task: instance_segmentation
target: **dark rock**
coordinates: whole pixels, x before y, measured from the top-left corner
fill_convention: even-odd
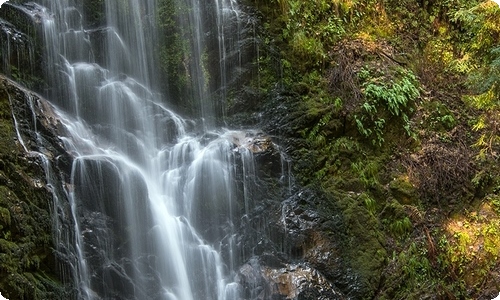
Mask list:
[[[53,222],[54,202],[57,197],[64,197],[60,188],[50,185],[51,179],[46,177],[48,169],[47,159],[53,158],[61,154],[55,127],[50,120],[49,106],[44,108],[48,114],[44,116],[42,110],[44,100],[0,75],[0,157],[2,161],[0,187],[0,264],[0,289],[6,299],[71,299],[72,289],[71,283],[64,287],[62,283],[63,278],[58,279],[60,270],[70,269],[70,262],[64,260],[62,252],[54,251],[57,246],[53,236],[55,226]],[[44,149],[39,149],[30,139],[36,137],[35,128],[40,129],[38,137],[44,140]],[[57,230],[63,231],[64,221]],[[55,177],[60,173],[51,169]]]
[[[270,198],[254,209],[240,225],[241,238],[239,242],[244,252],[252,254],[243,261],[237,277],[244,293],[244,299],[345,299],[344,295],[359,296],[357,292],[359,283],[357,277],[342,254],[344,228],[340,215],[330,215],[324,212],[319,212],[314,209],[318,204],[325,200],[319,193],[309,189],[302,189],[283,202],[275,201]],[[275,195],[276,199],[281,198]]]
[[[231,142],[235,145],[235,151],[238,151],[238,149],[246,149],[254,154],[258,154],[267,152],[272,151],[276,151],[273,143],[270,136],[265,135],[265,134],[260,132],[256,133],[248,131],[235,131],[230,133]]]
[[[286,264],[279,268],[272,267],[264,264],[257,258],[252,258],[249,262],[241,267],[237,277],[239,284],[243,286],[244,294],[244,299],[323,299],[346,299],[343,295],[327,280],[317,271],[310,267],[304,264]]]

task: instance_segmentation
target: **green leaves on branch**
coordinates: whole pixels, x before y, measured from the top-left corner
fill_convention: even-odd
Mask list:
[[[403,110],[407,107],[409,102],[419,97],[419,93],[418,88],[413,84],[417,81],[412,72],[406,72],[400,80],[389,85],[370,82],[365,85],[364,93],[366,98],[372,100],[376,103],[382,102],[393,116],[399,116],[405,113]]]
[[[470,7],[458,9],[454,12],[450,12],[452,15],[451,21],[456,23],[460,27],[462,31],[467,32],[462,36],[469,37],[469,40],[463,45],[466,47],[465,51],[472,53],[479,62],[485,58],[488,62],[491,49],[498,46],[498,43],[500,31],[500,7],[492,1],[476,2],[478,1],[472,1],[466,4]]]
[[[328,53],[334,45],[346,35],[350,28],[356,28],[356,25],[369,18],[368,14],[375,9],[375,1],[343,0],[337,0],[333,1],[325,0],[310,1],[296,0],[274,0],[270,2],[276,6],[275,19],[269,21],[274,28],[280,28],[281,32],[281,41],[286,44],[291,51],[285,54],[290,59],[297,63],[295,67],[303,71],[324,67]]]
[[[472,1],[468,6],[457,9],[451,14],[451,20],[465,33],[461,36],[467,37],[463,44],[465,56],[470,56],[475,68],[469,74],[469,86],[473,94],[463,98],[473,108],[480,110],[481,114],[473,126],[473,130],[482,132],[474,146],[478,147],[480,152],[478,157],[483,159],[487,156],[498,157],[497,148],[500,144],[500,23],[500,8],[492,1]]]

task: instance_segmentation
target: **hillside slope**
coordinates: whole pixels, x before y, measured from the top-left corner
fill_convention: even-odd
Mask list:
[[[273,1],[251,1],[262,16],[260,76],[254,83],[254,95],[266,109],[268,130],[279,137],[294,160],[295,173],[302,185],[317,188],[328,196],[315,208],[324,212],[341,213],[349,227],[344,250],[352,268],[366,286],[362,298],[370,299],[490,299],[498,295],[500,283],[500,210],[498,154],[498,84],[500,9],[491,1],[335,1],[319,1],[309,2],[277,0]]]

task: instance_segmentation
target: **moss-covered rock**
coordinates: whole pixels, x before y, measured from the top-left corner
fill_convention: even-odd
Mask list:
[[[408,177],[401,176],[397,178],[390,182],[389,187],[392,195],[402,204],[416,204],[418,201],[418,194],[415,188],[411,182],[410,182]]]
[[[374,294],[380,282],[387,254],[385,247],[385,237],[381,229],[381,225],[378,219],[367,210],[364,203],[356,195],[350,194],[338,194],[336,204],[340,209],[341,214],[347,227],[347,238],[344,243],[344,255],[349,259],[352,270],[358,278],[359,284],[359,292],[358,296],[362,298],[371,298]]]
[[[67,299],[62,285],[58,277],[52,235],[52,195],[44,184],[44,171],[39,160],[25,152],[17,137],[12,112],[9,89],[19,89],[19,87],[13,87],[13,83],[0,77],[0,290],[3,296],[11,300],[20,299]]]

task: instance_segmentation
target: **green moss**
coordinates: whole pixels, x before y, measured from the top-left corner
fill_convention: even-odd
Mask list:
[[[398,202],[402,204],[413,205],[418,203],[418,194],[415,188],[411,182],[410,182],[408,177],[401,176],[396,178],[390,182],[389,187],[392,195]]]
[[[383,271],[387,255],[384,235],[381,229],[381,224],[377,218],[368,208],[365,203],[366,195],[362,195],[358,196],[354,194],[340,193],[336,190],[332,190],[330,198],[331,203],[320,203],[321,208],[324,213],[331,211],[330,214],[340,213],[346,228],[346,238],[343,242],[342,252],[343,258],[347,260],[350,270],[357,277],[357,281],[359,292],[363,299],[370,299],[374,294],[382,279]]]
[[[0,223],[2,226],[3,229],[3,226],[10,226],[11,224],[11,219],[9,210],[5,208],[1,207],[0,208]]]
[[[52,225],[49,205],[52,200],[50,193],[44,188],[35,187],[32,182],[34,178],[43,178],[44,173],[42,168],[36,160],[26,156],[22,149],[15,141],[16,135],[8,96],[18,97],[23,95],[15,87],[0,79],[0,290],[3,296],[9,299],[68,299],[61,283],[56,280],[56,274],[52,249]]]

